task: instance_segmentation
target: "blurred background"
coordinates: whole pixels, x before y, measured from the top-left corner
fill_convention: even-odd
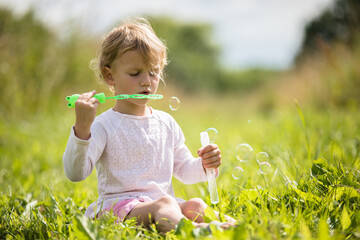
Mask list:
[[[102,36],[124,19],[133,16],[147,17],[158,35],[165,41],[168,47],[170,63],[166,69],[167,91],[177,94],[211,94],[242,97],[241,102],[249,101],[268,111],[277,104],[284,104],[296,98],[320,107],[329,106],[342,106],[358,104],[360,96],[359,91],[359,1],[353,0],[312,0],[291,2],[282,0],[264,1],[186,1],[134,1],[125,4],[121,1],[58,1],[24,0],[18,1],[0,0],[0,77],[1,81],[0,100],[2,118],[15,114],[32,114],[53,107],[66,93],[85,92],[94,88],[103,90],[88,65],[91,59],[95,58]]]

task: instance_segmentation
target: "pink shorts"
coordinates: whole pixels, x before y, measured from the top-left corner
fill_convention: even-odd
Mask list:
[[[135,206],[141,203],[153,201],[150,198],[146,197],[140,197],[136,199],[129,199],[121,200],[115,203],[114,205],[104,209],[100,212],[98,216],[100,217],[107,212],[113,211],[113,212],[115,216],[119,217],[120,221],[123,221],[126,216],[130,213]]]

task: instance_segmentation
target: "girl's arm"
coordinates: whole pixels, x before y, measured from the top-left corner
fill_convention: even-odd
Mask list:
[[[174,176],[182,182],[186,184],[192,184],[207,181],[205,169],[204,169],[201,158],[197,158],[193,157],[193,156],[188,148],[185,144],[185,138],[181,129],[179,125],[174,121],[173,132],[174,130],[174,168],[173,172]]]
[[[205,147],[198,150],[199,158],[194,158],[191,154],[189,150],[184,143],[177,147],[175,153],[174,172],[174,176],[184,183],[187,184],[194,184],[194,183],[207,181],[205,168],[215,168],[215,174],[217,178],[219,172],[218,168],[221,163],[221,156],[219,148],[215,144],[211,144]]]
[[[102,136],[105,131],[98,131],[99,127],[92,127],[92,125],[96,115],[96,110],[99,103],[97,99],[93,98],[95,91],[94,91],[80,95],[75,104],[76,122],[74,126],[71,130],[70,136],[63,157],[64,168],[66,176],[72,181],[80,181],[85,179],[92,172],[95,163],[100,157],[105,145],[105,140]],[[94,132],[93,136],[91,136],[90,132]]]
[[[63,156],[64,169],[66,175],[70,180],[75,182],[84,180],[88,176],[90,175],[96,163],[102,154],[106,144],[106,133],[99,124],[94,124],[91,129],[91,137],[87,140],[83,140],[75,136],[74,128],[72,128],[68,142]]]
[[[85,179],[93,170],[93,166],[92,162],[87,159],[86,158],[87,153],[90,142],[91,141],[79,139],[75,135],[74,127],[72,127],[70,135],[63,157],[63,161],[65,173],[68,179],[74,182],[81,181]]]

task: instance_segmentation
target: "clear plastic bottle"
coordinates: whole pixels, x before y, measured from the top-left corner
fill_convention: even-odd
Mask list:
[[[219,202],[218,191],[217,193],[216,177],[215,175],[216,173],[214,168],[206,168],[207,179],[208,181],[208,186],[211,202],[212,204],[216,204]],[[208,134],[208,132],[201,132],[200,134],[202,147],[204,147],[210,144],[210,140]]]

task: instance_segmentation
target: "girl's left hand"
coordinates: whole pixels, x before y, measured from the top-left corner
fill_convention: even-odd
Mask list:
[[[216,144],[210,144],[203,148],[200,148],[197,153],[198,153],[199,157],[201,157],[203,166],[205,168],[218,168],[221,164],[221,152],[220,150]]]

